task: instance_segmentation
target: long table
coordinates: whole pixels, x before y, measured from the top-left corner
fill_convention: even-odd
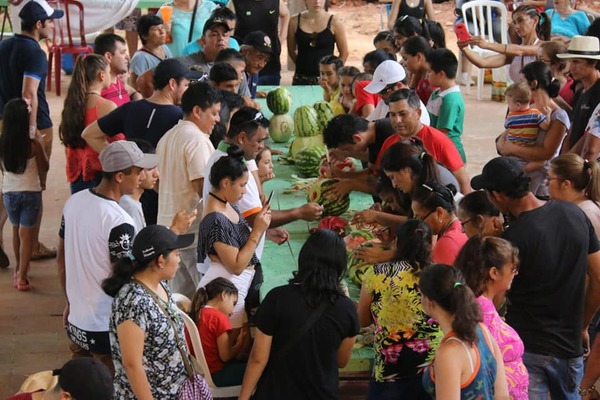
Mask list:
[[[279,246],[272,242],[267,240],[261,261],[264,267],[264,281],[261,291],[263,296],[274,287],[285,285],[292,276],[292,272],[297,270],[297,258],[300,250],[308,236],[310,228],[318,226],[318,221],[308,223],[304,221],[296,221],[285,225],[290,234],[290,242],[293,253],[293,257],[287,245]],[[274,157],[274,171],[276,178],[265,183],[265,192],[269,193],[273,189],[274,194],[270,204],[273,209],[288,209],[303,205],[308,201],[304,192],[288,193],[281,193],[290,187],[293,180],[292,175],[298,174],[293,166],[280,163],[278,157]],[[295,109],[302,105],[311,105],[322,99],[322,88],[318,86],[286,86],[292,97],[293,101],[289,114],[293,116]],[[345,375],[353,375],[357,373],[366,373],[372,369],[373,351],[370,346],[353,349],[350,363],[340,372]],[[362,210],[370,206],[373,201],[370,195],[354,192],[350,194],[351,201],[350,212]],[[267,146],[282,151],[287,155],[288,149],[285,144],[277,144],[268,139]],[[266,117],[270,118],[273,114],[267,108],[265,99],[257,99]],[[353,300],[358,300],[358,288],[347,281]],[[274,87],[262,86],[257,89],[266,92]]]

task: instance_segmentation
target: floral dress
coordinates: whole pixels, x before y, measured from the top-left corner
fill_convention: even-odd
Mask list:
[[[178,399],[180,387],[187,377],[184,364],[175,338],[175,334],[179,335],[181,341],[185,342],[183,327],[183,323],[178,315],[175,302],[171,299],[171,293],[166,284],[162,284],[169,297],[169,301],[165,306],[178,328],[176,334],[163,312],[148,293],[138,283],[132,282],[123,286],[113,301],[110,323],[110,335],[111,349],[115,370],[114,387],[115,399],[137,399],[130,386],[123,363],[121,351],[117,335],[117,326],[126,321],[131,320],[144,331],[144,347],[142,361],[154,398],[163,400]]]
[[[425,367],[432,359],[443,334],[437,323],[426,315],[421,304],[421,294],[418,288],[418,278],[413,271],[413,267],[407,262],[401,261],[374,265],[372,270],[367,271],[363,278],[363,283],[372,297],[371,311],[375,325],[375,339],[374,343],[375,355],[373,377],[376,382],[394,382],[407,377],[415,377],[423,372]]]

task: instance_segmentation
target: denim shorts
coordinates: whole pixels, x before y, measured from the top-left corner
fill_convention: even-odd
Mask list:
[[[12,225],[17,226],[21,226],[27,228],[35,227],[42,202],[42,196],[41,192],[22,191],[24,192],[11,192],[3,193],[3,199],[8,216]]]

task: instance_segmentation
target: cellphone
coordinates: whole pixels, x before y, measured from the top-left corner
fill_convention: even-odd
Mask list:
[[[456,23],[454,26],[454,30],[456,34],[459,41],[469,41],[471,38],[466,26],[464,23]]]
[[[269,195],[268,200],[267,198],[266,204],[270,204],[270,202],[272,198],[274,191],[275,190],[272,190]]]
[[[194,210],[198,208],[199,205],[203,202],[203,198],[199,198],[201,199],[194,205],[194,207],[189,210],[190,213],[194,211]]]

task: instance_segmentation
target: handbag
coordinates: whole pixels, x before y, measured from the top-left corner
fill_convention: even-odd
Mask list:
[[[182,383],[178,396],[179,400],[212,400],[213,398],[208,385],[204,379],[195,369],[191,361],[186,347],[178,334],[177,326],[165,306],[162,300],[149,288],[142,282],[136,279],[132,279],[137,283],[148,293],[166,317],[170,325],[173,330],[178,349],[181,355],[188,378],[187,380]]]

